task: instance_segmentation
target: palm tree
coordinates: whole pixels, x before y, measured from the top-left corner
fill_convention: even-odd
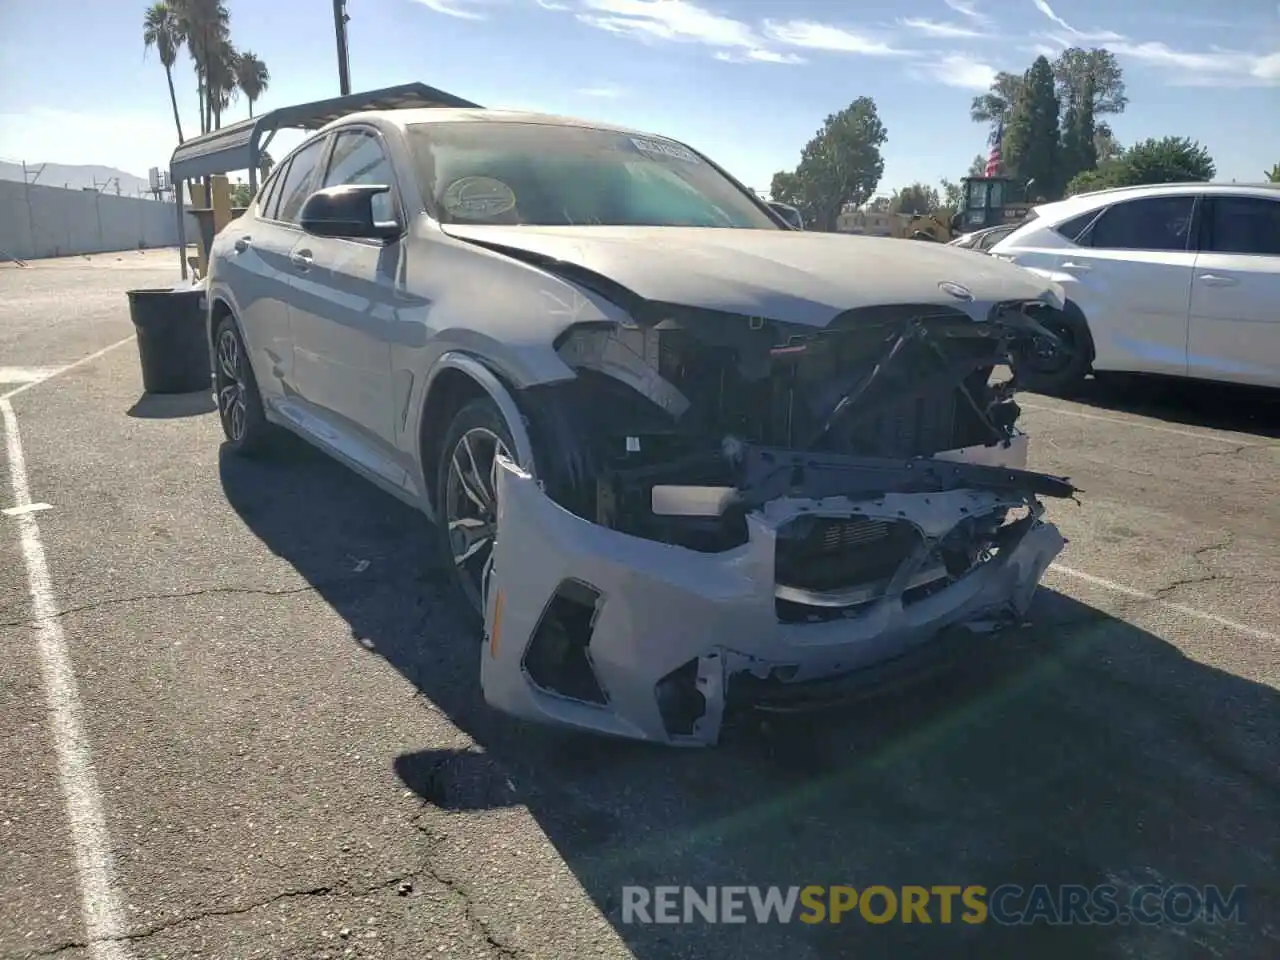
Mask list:
[[[144,17],[144,52],[154,46],[165,70],[175,123],[180,145],[184,139],[173,79],[172,68],[176,61],[178,51],[184,40],[178,18],[169,4],[164,2],[156,2],[146,10]]]
[[[209,83],[211,62],[216,59],[224,44],[229,44],[230,28],[230,14],[225,4],[217,0],[171,0],[182,33],[186,40],[187,48],[193,62],[197,78],[201,132],[206,133],[213,129],[214,105],[221,101],[222,91]],[[217,72],[219,66],[214,62],[212,71]]]
[[[270,75],[267,67],[263,61],[250,51],[241,51],[235,63],[235,73],[236,83],[247,99],[249,108],[249,117],[252,118],[254,104],[269,87]]]
[[[237,94],[236,75],[235,71],[238,54],[228,39],[219,39],[207,53],[205,67],[205,81],[209,107],[210,129],[220,129],[222,112],[227,109]]]

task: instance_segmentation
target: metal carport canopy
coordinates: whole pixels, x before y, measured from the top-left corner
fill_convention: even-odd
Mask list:
[[[184,181],[240,170],[247,170],[251,194],[257,192],[257,177],[262,151],[277,130],[290,128],[314,131],[343,116],[364,111],[436,107],[481,108],[477,104],[421,83],[411,83],[276,109],[191,139],[179,145],[171,156],[169,172],[176,199],[179,253],[182,279],[187,278],[185,219],[182,185]]]
[[[387,88],[275,109],[259,116],[241,121],[189,140],[177,147],[171,157],[170,177],[175,186],[183,181],[231,171],[247,170],[254,187],[262,148],[261,137],[281,129],[316,130],[343,116],[362,111],[434,107],[480,108],[479,105],[420,83],[411,83]]]

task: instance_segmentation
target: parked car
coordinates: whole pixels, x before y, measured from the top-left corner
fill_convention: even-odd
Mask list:
[[[969,249],[979,252],[989,252],[994,245],[1008,236],[1020,227],[1021,223],[1004,224],[975,231],[960,236],[950,241],[948,245],[964,249]]]
[[[1042,517],[1041,497],[1070,497],[1069,481],[1025,470],[1027,446],[1009,390],[990,377],[1019,341],[1043,334],[1063,305],[1057,286],[1015,266],[934,245],[793,231],[761,199],[692,147],[652,134],[531,114],[438,107],[344,116],[309,138],[279,164],[246,213],[218,234],[210,256],[208,312],[218,408],[230,450],[247,455],[266,449],[278,427],[291,430],[437,521],[443,561],[485,641],[475,647],[486,701],[521,717],[662,743],[714,744],[733,710],[824,704],[877,676],[866,668],[927,660],[948,628],[1016,622],[1064,540]]]
[[[1070,303],[1057,342],[1046,340],[1016,359],[1015,372],[1026,387],[1054,392],[1072,389],[1092,370],[1151,373],[1273,387],[1280,387],[1280,185],[1181,183],[1098,191],[1036,208],[1036,218],[996,244],[990,252],[1061,284]]]

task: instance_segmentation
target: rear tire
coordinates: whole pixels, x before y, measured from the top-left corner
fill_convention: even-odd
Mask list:
[[[1062,395],[1073,393],[1081,387],[1090,369],[1093,358],[1093,345],[1086,318],[1081,310],[1069,300],[1062,311],[1042,323],[1064,343],[1061,347],[1040,339],[1034,340],[1020,348],[1012,359],[1012,368],[1017,384],[1024,389],[1043,394]]]
[[[514,444],[510,430],[500,410],[491,398],[484,396],[466,403],[455,415],[444,437],[436,469],[435,511],[442,557],[450,581],[460,599],[467,617],[477,629],[483,625],[488,568],[496,538],[497,508],[497,477],[495,459],[498,452],[513,460]]]
[[[229,315],[219,323],[214,335],[215,393],[219,416],[228,447],[237,455],[250,458],[262,455],[271,449],[277,436],[275,429],[266,419],[260,394],[245,345],[234,319]]]

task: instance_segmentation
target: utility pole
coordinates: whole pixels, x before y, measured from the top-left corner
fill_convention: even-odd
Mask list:
[[[345,96],[351,93],[350,84],[347,33],[346,25],[349,19],[345,11],[345,0],[333,0],[334,24],[337,49],[338,65],[341,95]]]

